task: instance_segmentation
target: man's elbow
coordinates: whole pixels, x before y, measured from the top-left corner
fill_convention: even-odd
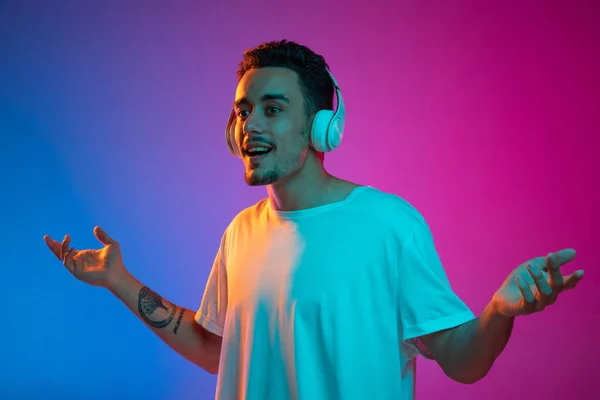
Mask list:
[[[454,377],[450,376],[450,378],[456,382],[469,385],[477,382],[482,379],[485,375],[480,375],[482,376],[474,376],[458,377]]]
[[[197,354],[197,365],[199,366],[207,372],[212,375],[218,374],[220,360],[220,356],[222,344],[222,337],[221,337],[210,332],[200,325],[196,325],[200,333],[201,343],[199,347],[199,351]]]
[[[210,374],[213,375],[217,375],[218,373],[219,368],[217,364],[216,366],[212,366],[204,369]]]
[[[485,369],[487,370],[467,369],[462,371],[450,372],[445,372],[448,377],[453,380],[459,383],[466,384],[470,385],[475,383],[484,378],[488,373],[490,369]]]

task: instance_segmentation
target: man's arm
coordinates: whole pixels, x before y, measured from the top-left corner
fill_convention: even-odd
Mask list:
[[[579,270],[567,276],[563,276],[560,268],[575,258],[575,250],[565,249],[555,253],[551,253],[544,257],[538,257],[522,264],[511,272],[503,284],[496,292],[480,317],[451,329],[423,336],[422,341],[448,376],[456,381],[464,383],[473,383],[485,376],[506,345],[511,333],[515,317],[539,312],[555,302],[560,293],[574,288],[583,276],[583,271]]]
[[[70,246],[70,235],[65,235],[62,244],[46,235],[44,241],[48,247],[74,277],[91,285],[106,288],[124,303],[129,309],[169,346],[188,360],[211,373],[217,373],[220,358],[221,338],[209,332],[195,321],[193,312],[169,302],[134,278],[124,267],[119,243],[98,226],[94,228],[95,237],[105,246],[98,250],[78,250]]]
[[[124,269],[109,287],[110,291],[126,305],[137,317],[169,346],[183,357],[212,374],[216,374],[218,370],[222,338],[208,331],[194,320],[195,312],[169,302],[141,283]]]
[[[515,317],[507,317],[494,310],[490,302],[479,318],[472,320],[457,327],[426,335],[421,338],[424,344],[447,376],[460,383],[471,384],[483,378],[488,372],[496,359],[503,350],[507,343],[511,333]]]

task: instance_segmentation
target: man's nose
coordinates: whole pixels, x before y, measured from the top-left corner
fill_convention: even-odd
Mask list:
[[[260,114],[255,110],[245,119],[243,127],[243,135],[256,134],[260,134],[264,128],[264,118],[261,118]]]

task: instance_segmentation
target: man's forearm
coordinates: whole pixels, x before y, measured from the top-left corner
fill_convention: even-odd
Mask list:
[[[472,383],[484,377],[489,371],[497,357],[501,354],[509,339],[514,323],[514,318],[506,317],[494,311],[492,306],[488,305],[484,310],[479,318],[464,324],[457,328],[452,330],[450,338],[446,344],[450,353],[447,358],[446,373],[454,379],[464,383]]]
[[[194,321],[194,312],[169,302],[151,289],[144,285],[126,271],[110,286],[109,290],[118,298],[148,327],[175,351],[191,362],[212,373],[216,373],[215,369],[218,364],[218,354],[215,354],[216,349],[212,349],[205,337],[202,327]]]

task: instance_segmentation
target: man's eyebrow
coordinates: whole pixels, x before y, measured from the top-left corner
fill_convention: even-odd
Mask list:
[[[271,93],[269,94],[265,94],[261,96],[260,101],[262,102],[275,100],[280,101],[282,101],[288,104],[292,104],[288,97],[282,94],[277,94]],[[236,107],[243,104],[250,104],[249,100],[245,97],[242,98],[235,101],[234,106]]]

